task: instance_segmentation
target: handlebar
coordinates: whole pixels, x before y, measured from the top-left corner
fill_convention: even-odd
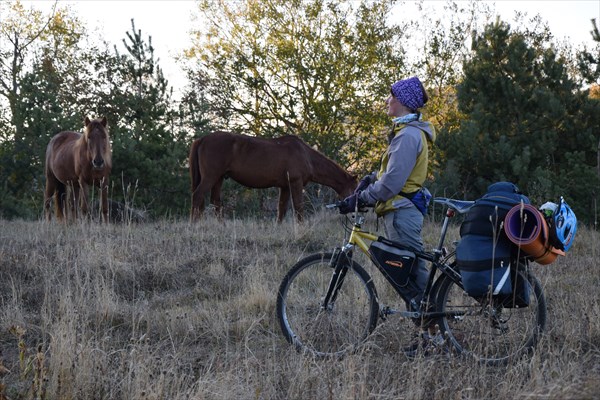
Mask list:
[[[454,210],[461,214],[467,213],[475,203],[475,201],[469,201],[453,199],[449,198],[437,197],[432,199],[434,203],[438,203]],[[342,200],[330,204],[326,204],[325,207],[328,209],[340,208],[340,206],[345,202]],[[369,205],[363,205],[357,210],[363,212],[368,211],[368,208],[372,208],[375,206]]]
[[[343,200],[339,200],[341,201],[337,201],[334,203],[326,204],[325,207],[327,209],[331,209],[340,208],[344,202]],[[362,205],[358,207],[358,211],[361,212],[367,212],[369,208],[374,208],[374,206],[372,205]]]

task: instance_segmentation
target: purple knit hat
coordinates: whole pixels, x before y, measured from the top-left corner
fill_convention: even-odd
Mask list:
[[[420,80],[416,77],[413,77],[395,82],[391,87],[391,93],[399,102],[411,110],[416,110],[424,106],[424,94]]]

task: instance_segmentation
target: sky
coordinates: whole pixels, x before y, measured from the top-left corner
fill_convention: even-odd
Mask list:
[[[187,80],[180,64],[174,60],[191,44],[189,32],[193,26],[197,26],[198,22],[193,17],[198,14],[195,0],[153,0],[149,1],[135,0],[81,0],[77,1],[59,0],[59,6],[69,6],[87,26],[110,43],[116,44],[123,50],[122,41],[126,32],[131,31],[131,18],[135,21],[136,29],[141,29],[143,37],[152,36],[152,42],[155,48],[155,56],[159,58],[159,63],[169,82],[174,87],[176,97]],[[487,2],[507,22],[513,21],[515,11],[525,12],[531,17],[538,14],[547,22],[553,35],[560,40],[565,40],[576,46],[585,44],[593,46],[590,32],[592,28],[590,20],[595,17],[600,25],[600,0],[500,0]],[[54,2],[50,0],[21,0],[25,6],[31,6],[46,11],[50,9]],[[424,5],[442,9],[445,2],[441,0],[426,0]]]

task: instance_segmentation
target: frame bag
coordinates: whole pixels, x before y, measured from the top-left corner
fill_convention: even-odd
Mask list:
[[[369,252],[383,274],[396,290],[405,287],[410,284],[410,277],[413,273],[413,268],[416,264],[416,256],[413,252],[388,245],[379,241],[373,241],[369,248]]]

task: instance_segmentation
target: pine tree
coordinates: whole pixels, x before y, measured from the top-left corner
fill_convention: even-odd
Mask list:
[[[141,30],[137,30],[132,19],[132,28],[123,41],[126,51],[123,55],[115,48],[115,55],[103,55],[97,59],[101,78],[109,87],[103,96],[103,104],[98,105],[98,111],[108,117],[113,145],[113,161],[111,198],[129,203],[133,202],[133,206],[148,210],[155,217],[162,216],[168,213],[179,215],[187,211],[189,200],[188,175],[185,163],[191,138],[178,125],[177,115],[173,109],[172,91],[159,65],[159,60],[155,58],[151,37],[144,41]]]
[[[446,174],[452,173],[458,176],[464,197],[474,198],[482,194],[490,183],[502,180],[513,181],[536,202],[555,201],[562,194],[575,208],[578,216],[589,220],[593,212],[593,201],[598,193],[598,179],[595,173],[595,147],[597,140],[593,127],[598,125],[598,103],[590,101],[585,90],[570,77],[566,68],[567,63],[550,44],[550,32],[513,32],[509,25],[499,20],[485,28],[484,32],[474,37],[472,47],[473,55],[464,65],[464,79],[458,88],[459,111],[466,116],[458,131],[441,139],[441,145],[447,146]]]

